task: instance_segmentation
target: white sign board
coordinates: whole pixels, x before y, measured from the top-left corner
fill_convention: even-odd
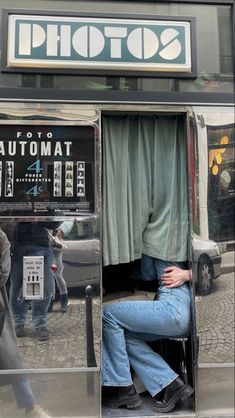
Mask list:
[[[43,299],[44,295],[44,256],[24,256],[23,259],[23,297],[28,300]]]

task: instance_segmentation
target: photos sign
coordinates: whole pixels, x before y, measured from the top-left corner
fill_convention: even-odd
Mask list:
[[[7,68],[35,68],[108,70],[109,74],[112,70],[124,71],[142,71],[154,73],[163,72],[193,73],[192,52],[192,23],[190,19],[185,20],[167,19],[145,19],[85,17],[71,17],[46,15],[8,14],[7,49]]]

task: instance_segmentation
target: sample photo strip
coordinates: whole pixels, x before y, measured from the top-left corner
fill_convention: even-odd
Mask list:
[[[6,161],[5,172],[5,197],[13,197],[14,191],[14,161]]]
[[[62,162],[58,161],[54,162],[54,174],[53,191],[53,195],[56,197],[61,197],[62,195]]]
[[[78,161],[77,164],[77,196],[80,197],[84,197],[85,195],[85,162],[83,161]]]
[[[69,197],[73,196],[73,161],[67,161],[65,164],[65,196]]]

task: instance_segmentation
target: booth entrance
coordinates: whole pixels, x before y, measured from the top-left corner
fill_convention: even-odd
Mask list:
[[[104,210],[103,227],[103,285],[104,293],[103,300],[104,304],[114,301],[141,300],[153,300],[157,293],[156,281],[144,281],[134,279],[139,266],[141,256],[152,243],[151,251],[160,254],[161,249],[165,254],[156,258],[166,258],[178,250],[183,252],[184,245],[189,249],[189,230],[184,226],[188,224],[190,208],[188,189],[190,179],[187,151],[188,151],[186,121],[187,115],[183,114],[146,113],[141,112],[137,113],[104,115],[102,119],[103,179],[103,206]],[[190,338],[165,340],[160,343],[156,341],[152,346],[154,350],[164,357],[174,370],[190,384],[194,386],[193,345],[195,327],[192,322],[192,334]],[[134,412],[123,409],[115,410],[107,407],[103,407],[103,416],[158,416],[153,410],[153,401],[133,369],[133,378],[136,389],[141,394],[142,406]],[[186,402],[179,402],[175,411],[186,416],[194,413],[194,396]],[[170,227],[174,228],[174,232],[169,234]],[[178,239],[177,245],[174,239],[177,235]],[[172,260],[177,258],[177,255],[172,255]],[[170,223],[174,217],[174,226]],[[185,229],[183,234],[180,225]],[[192,302],[192,311],[195,306]]]

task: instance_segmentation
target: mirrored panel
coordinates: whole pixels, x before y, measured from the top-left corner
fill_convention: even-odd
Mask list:
[[[191,131],[193,158],[194,163],[192,172],[193,184],[193,211],[194,219],[193,223],[194,233],[194,275],[196,295],[196,307],[197,333],[199,345],[199,363],[232,363],[234,359],[234,335],[233,331],[234,317],[234,228],[235,211],[234,166],[235,129],[233,108],[225,108],[194,107],[191,122]]]
[[[25,416],[25,411],[31,416],[36,416],[68,418],[83,417],[96,418],[100,417],[99,373],[94,371],[85,372],[71,371],[67,373],[54,372],[46,373],[16,374],[6,375],[0,374],[0,409],[2,418],[9,418]],[[39,413],[33,415],[33,409]]]
[[[0,229],[3,278],[0,289],[1,304],[7,310],[1,338],[0,347],[1,358],[0,369],[28,368],[32,369],[51,368],[61,368],[98,367],[100,362],[100,238],[99,217],[92,220],[88,220],[40,221],[27,222],[23,221],[2,223]]]
[[[100,220],[99,216],[100,206],[100,144],[99,113],[96,107],[42,105],[9,104],[1,108],[0,161],[0,232],[1,254],[0,301],[6,312],[1,338],[0,349],[1,359],[0,370],[26,368],[25,369],[91,367],[100,366]]]

